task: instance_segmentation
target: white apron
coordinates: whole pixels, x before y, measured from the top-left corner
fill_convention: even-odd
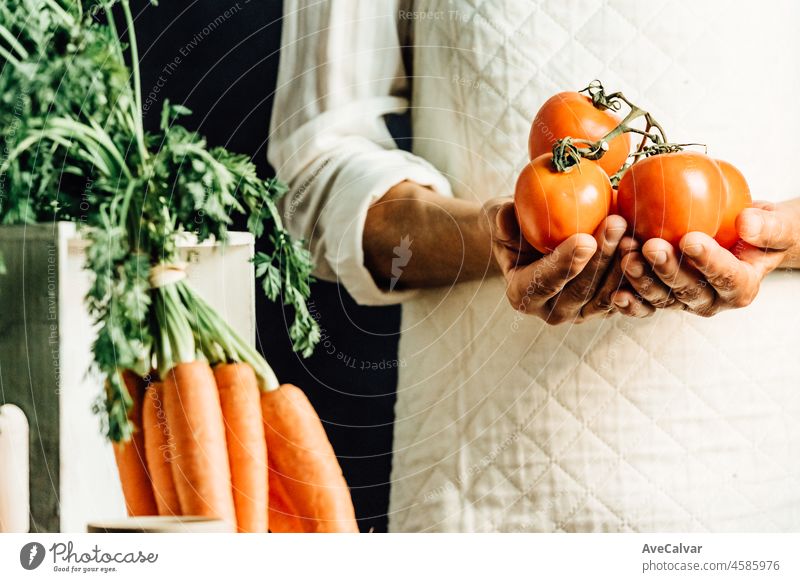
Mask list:
[[[800,276],[779,271],[766,279],[757,300],[748,308],[707,319],[666,310],[642,321],[619,316],[579,325],[547,326],[536,318],[517,315],[505,300],[503,283],[497,279],[430,291],[404,305],[396,418],[390,518],[392,531],[800,531]],[[796,101],[800,86],[800,45],[795,29],[800,9],[794,2],[702,2],[454,0],[424,5],[445,15],[413,22],[413,152],[431,161],[450,181],[457,197],[481,200],[512,193],[517,173],[525,162],[529,124],[539,106],[554,92],[581,88],[595,77],[652,111],[666,127],[670,140],[708,143],[710,155],[732,161],[748,177],[755,198],[775,200],[800,195],[800,187],[791,175],[797,159],[791,152],[800,130]]]

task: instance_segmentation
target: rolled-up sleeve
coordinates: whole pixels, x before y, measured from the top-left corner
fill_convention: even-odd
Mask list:
[[[291,191],[281,201],[281,211],[289,232],[309,242],[318,278],[342,283],[358,303],[370,305],[398,303],[413,295],[413,291],[387,291],[379,287],[364,264],[363,233],[368,207],[398,183],[408,180],[430,187],[444,196],[452,196],[449,181],[428,162],[396,147],[383,116],[406,111],[408,83],[401,52],[398,28],[399,0],[333,0],[325,2],[285,1],[279,73],[271,122],[268,156],[279,177],[288,183]]]

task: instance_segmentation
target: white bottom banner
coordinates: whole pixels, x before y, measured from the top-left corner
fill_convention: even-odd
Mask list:
[[[630,580],[800,580],[800,534],[464,534],[322,535],[140,534],[1,534],[0,539],[0,580],[78,580],[87,578],[120,581],[186,580],[187,575],[203,580],[343,580],[410,581],[425,580],[607,580],[616,582]]]

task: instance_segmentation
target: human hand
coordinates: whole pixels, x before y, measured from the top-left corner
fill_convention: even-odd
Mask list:
[[[622,291],[615,296],[631,300],[637,295],[655,307],[686,310],[706,318],[727,309],[746,307],[757,296],[762,279],[771,271],[781,266],[794,266],[800,236],[800,213],[797,202],[778,204],[756,202],[753,207],[743,210],[735,222],[741,239],[732,252],[723,248],[710,236],[697,232],[687,233],[680,242],[681,255],[665,240],[653,238],[640,247],[638,242],[626,236],[621,243],[621,266],[634,292]]]
[[[580,322],[590,318],[607,315],[618,309],[636,316],[644,307],[635,300],[621,310],[612,302],[612,297],[625,283],[620,263],[614,256],[627,226],[624,218],[614,215],[607,217],[597,229],[594,235],[576,234],[564,241],[551,254],[543,255],[534,249],[521,234],[512,201],[508,198],[496,198],[484,203],[481,224],[488,230],[492,241],[494,257],[507,282],[506,294],[511,305],[520,312],[537,316],[552,325],[568,322]]]

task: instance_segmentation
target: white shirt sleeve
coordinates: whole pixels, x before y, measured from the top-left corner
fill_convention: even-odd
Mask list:
[[[359,304],[371,305],[397,303],[409,298],[414,291],[386,291],[379,288],[364,265],[363,232],[368,207],[395,185],[407,179],[430,187],[442,195],[453,196],[447,179],[428,162],[397,148],[383,118],[388,113],[403,113],[408,107],[408,82],[402,58],[398,28],[398,15],[401,0],[331,0],[324,2],[285,0],[278,83],[271,120],[268,158],[280,178],[291,186],[281,202],[281,213],[291,235],[308,240],[319,278],[342,283]]]

